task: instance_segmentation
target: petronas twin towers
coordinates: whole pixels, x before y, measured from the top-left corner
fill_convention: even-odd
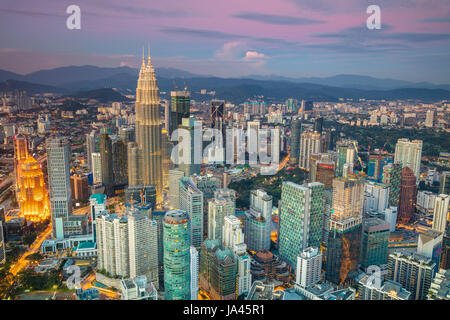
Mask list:
[[[157,202],[161,203],[162,199],[163,179],[163,169],[162,162],[163,152],[162,147],[161,127],[160,108],[159,91],[154,69],[149,55],[147,65],[145,62],[145,58],[143,57],[137,85],[136,94],[135,110],[136,116],[135,122],[136,142],[128,144],[128,152],[129,186],[146,186],[151,185],[155,186],[157,197]]]

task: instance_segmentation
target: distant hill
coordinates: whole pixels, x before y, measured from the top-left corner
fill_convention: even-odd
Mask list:
[[[0,83],[0,92],[6,92],[10,91],[19,90],[23,91],[24,89],[28,94],[45,93],[50,93],[59,94],[67,92],[67,90],[63,88],[60,88],[52,86],[33,83],[23,81],[13,80],[7,80]]]
[[[82,99],[93,99],[97,100],[102,103],[113,102],[122,102],[129,101],[129,99],[122,95],[118,92],[110,88],[103,88],[87,91],[83,91],[72,94],[66,96],[77,100]]]

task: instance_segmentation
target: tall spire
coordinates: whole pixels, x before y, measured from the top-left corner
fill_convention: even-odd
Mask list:
[[[150,44],[148,40],[148,62],[147,67],[152,67],[150,53]]]
[[[142,47],[142,64],[141,69],[145,67],[145,50],[143,45]]]

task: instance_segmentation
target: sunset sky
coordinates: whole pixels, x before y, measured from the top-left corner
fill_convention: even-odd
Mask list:
[[[428,81],[436,83],[450,83],[450,0],[234,0],[221,1],[213,0],[43,0],[30,1],[18,0],[2,0],[0,4],[0,69],[21,73],[70,65],[125,66],[138,67],[141,61],[142,48],[149,40],[153,63],[157,67],[172,67],[196,73],[228,77],[237,77],[254,74],[268,75],[273,74],[291,77],[328,76],[339,74],[358,74],[414,81]],[[67,30],[66,25],[66,9],[71,3],[81,7],[81,30]],[[367,5],[380,5],[382,30],[367,30]]]

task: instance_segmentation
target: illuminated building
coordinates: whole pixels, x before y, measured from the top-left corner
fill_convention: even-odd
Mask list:
[[[283,182],[282,186],[281,201],[282,202],[279,220],[279,251],[280,257],[288,263],[292,268],[296,269],[297,257],[302,250],[312,246],[319,247],[321,243],[323,229],[324,209],[324,184],[316,182],[300,185],[290,182]]]
[[[50,209],[48,196],[48,192],[45,186],[43,173],[41,164],[29,155],[25,160],[20,161],[17,174],[18,178],[18,191],[17,195],[20,208],[19,216],[25,218],[29,221],[37,222],[41,222],[49,218],[50,218]]]
[[[163,240],[164,252],[163,256],[164,262],[164,276],[165,300],[189,300],[191,296],[190,289],[190,220],[187,212],[179,210],[174,210],[166,212],[163,222]]]
[[[190,114],[190,93],[185,87],[185,90],[175,91],[171,91],[170,96],[171,94],[171,112],[169,117],[170,121],[169,132],[169,136],[171,136],[173,131],[177,129],[182,123],[182,118],[189,118]]]
[[[407,291],[411,292],[411,296],[412,300],[423,300],[429,292],[430,286],[435,274],[435,270],[436,264],[430,259],[414,253],[409,253],[405,251],[401,251],[389,254],[388,263],[388,272],[387,279],[401,284]]]
[[[350,174],[345,178],[337,178],[333,181],[332,214],[330,220],[330,231],[328,237],[326,265],[326,279],[332,283],[340,285],[347,281],[349,272],[357,269],[360,257],[362,219],[364,194],[364,182],[365,178],[364,174]]]
[[[237,262],[233,252],[229,249],[224,249],[220,240],[208,240],[208,239],[203,242],[200,252],[200,269],[199,274],[200,288],[206,292],[210,296],[212,300],[235,300],[237,297]]]
[[[18,176],[19,164],[23,161],[29,156],[28,153],[28,146],[26,137],[20,134],[14,136],[14,167],[16,179],[16,190],[18,190]]]
[[[416,196],[417,194],[416,177],[414,174],[413,170],[408,167],[404,167],[402,170],[402,173],[400,189],[400,194],[398,208],[398,215],[397,219],[403,223],[408,223],[414,215]]]
[[[137,84],[135,109],[136,115],[135,123],[136,129],[136,143],[128,143],[128,182],[129,186],[144,185],[151,185],[155,186],[157,197],[157,203],[162,202],[163,174],[162,160],[163,156],[162,141],[162,134],[160,114],[160,108],[159,91],[154,69],[149,55],[147,65],[145,65],[145,60],[143,56]]]
[[[88,179],[87,175],[75,174],[70,177],[71,181],[72,200],[76,201],[81,201],[83,202],[88,200],[89,196],[89,192]]]
[[[294,119],[293,119],[291,124],[290,145],[290,151],[289,164],[294,166],[298,164],[299,162],[300,147],[301,125],[301,120],[297,118],[296,118]]]

